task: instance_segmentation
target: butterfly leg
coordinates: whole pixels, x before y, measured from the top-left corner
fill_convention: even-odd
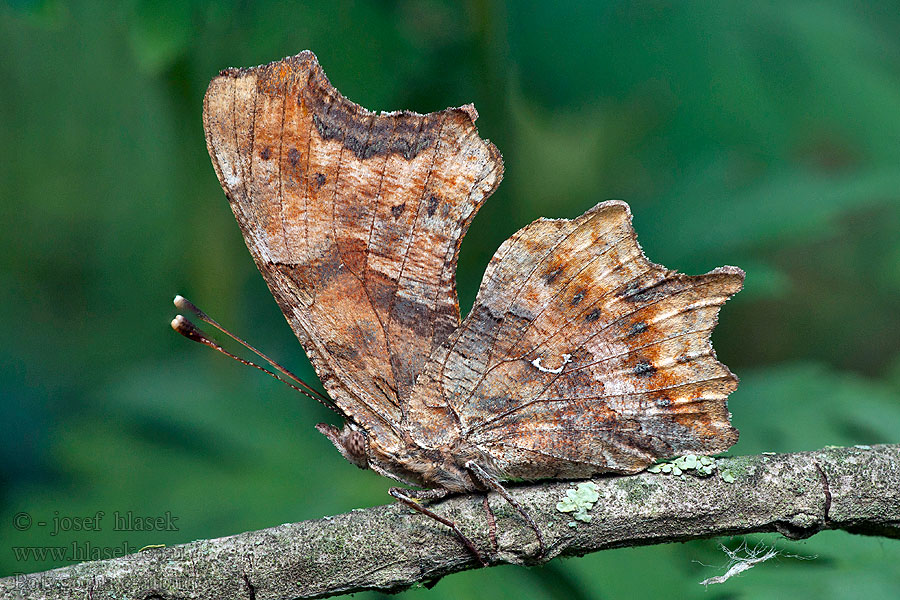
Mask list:
[[[522,516],[534,531],[537,537],[539,544],[539,549],[538,558],[542,558],[546,552],[546,548],[541,531],[531,516],[508,492],[495,477],[492,476],[479,465],[476,462],[468,461],[465,466],[479,483],[498,493],[502,497]]]
[[[499,549],[496,536],[496,521],[492,510],[489,503],[488,493],[485,493],[483,497],[483,505],[488,518],[488,527],[489,535],[493,552],[496,553]]]
[[[472,541],[461,532],[454,522],[441,516],[416,502],[416,499],[429,500],[437,500],[445,497],[451,493],[447,489],[439,488],[424,490],[411,490],[395,487],[388,490],[390,495],[405,505],[449,527],[468,549],[478,560],[482,566],[487,567],[487,563]]]

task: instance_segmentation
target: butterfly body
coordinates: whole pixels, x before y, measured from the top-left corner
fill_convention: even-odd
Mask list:
[[[491,258],[472,311],[461,322],[455,286],[456,259],[461,240],[479,207],[500,183],[504,167],[498,149],[478,136],[472,105],[423,115],[407,112],[373,114],[343,97],[331,86],[312,52],[305,52],[266,66],[223,71],[210,85],[204,103],[204,125],[212,161],[254,260],[332,399],[346,419],[345,427],[316,426],[350,462],[411,485],[454,493],[493,489],[503,480],[587,477],[602,472],[635,473],[660,458],[687,453],[707,454],[725,450],[738,439],[725,403],[738,381],[716,358],[709,340],[720,306],[742,287],[744,272],[727,266],[691,278],[648,261],[637,242],[626,203],[603,201],[576,219],[540,219],[513,234]]]

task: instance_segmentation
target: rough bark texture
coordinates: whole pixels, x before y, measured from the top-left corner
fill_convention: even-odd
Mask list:
[[[549,549],[545,561],[557,556],[574,556],[609,548],[661,543],[724,535],[777,531],[791,538],[804,538],[826,529],[841,529],[852,533],[900,538],[900,444],[868,447],[830,448],[812,452],[719,459],[719,471],[706,478],[644,473],[632,476],[596,478],[600,498],[590,511],[591,523],[571,521],[571,515],[557,511],[556,505],[573,486],[573,482],[556,482],[512,488],[510,494],[530,512],[542,530]],[[478,566],[474,558],[447,529],[431,519],[396,504],[221,538],[142,552],[117,559],[85,563],[46,572],[0,579],[0,598],[25,598],[254,599],[320,597],[368,589],[394,591]],[[491,555],[492,563],[534,564],[537,546],[534,533],[504,500],[491,493],[488,500],[496,519],[496,549],[492,551],[491,535],[482,495],[456,497],[431,506],[434,510],[455,520],[463,531]],[[720,475],[725,469],[735,476],[730,484]]]

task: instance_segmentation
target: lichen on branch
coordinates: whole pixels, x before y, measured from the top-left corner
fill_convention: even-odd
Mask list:
[[[860,534],[900,538],[900,445],[835,448],[792,454],[769,454],[718,459],[719,475],[703,476],[643,472],[634,476],[598,477],[579,495],[572,482],[553,482],[512,487],[509,492],[533,517],[547,541],[547,554],[538,561],[534,532],[503,499],[491,493],[487,499],[496,522],[495,546],[482,495],[457,496],[429,506],[449,518],[488,555],[492,564],[529,564],[611,548],[644,545],[728,535],[776,531],[796,540],[830,528]],[[184,599],[323,597],[368,589],[395,591],[480,565],[472,555],[446,527],[400,505],[393,504],[221,538],[144,551],[117,559],[83,563],[46,572],[0,579],[0,597],[32,600],[83,597],[110,597]],[[557,508],[574,503],[592,517],[571,527],[572,515]]]

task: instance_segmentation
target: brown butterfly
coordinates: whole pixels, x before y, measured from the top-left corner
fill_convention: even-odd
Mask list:
[[[738,380],[715,356],[709,339],[721,304],[742,288],[743,270],[725,266],[691,278],[648,261],[638,244],[626,203],[603,201],[575,220],[538,219],[504,242],[489,263],[472,310],[461,323],[454,278],[459,244],[479,207],[500,183],[504,167],[499,151],[477,133],[472,105],[422,115],[410,112],[372,113],[346,99],[330,84],[313,54],[309,51],[257,68],[224,70],[208,87],[203,114],[208,151],[252,256],[345,423],[342,430],[323,423],[316,426],[350,462],[423,490],[391,489],[392,496],[450,526],[477,557],[479,553],[451,522],[414,501],[476,491],[495,490],[509,500],[542,538],[531,517],[506,493],[501,481],[582,478],[605,472],[634,473],[663,457],[721,452],[738,439],[725,402]]]

